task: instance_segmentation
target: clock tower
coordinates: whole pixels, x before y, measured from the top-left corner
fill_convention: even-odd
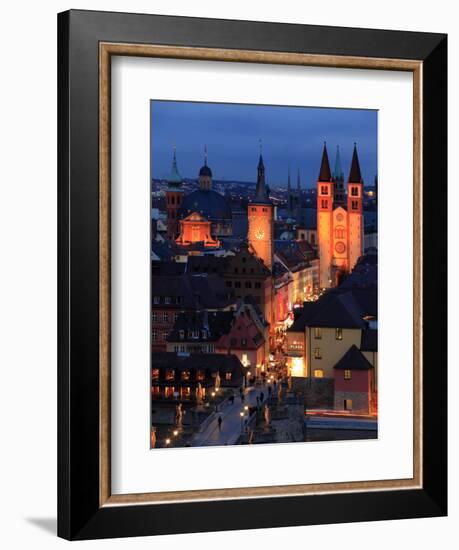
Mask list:
[[[257,171],[257,180],[255,196],[248,205],[248,240],[251,247],[254,252],[264,263],[267,268],[271,269],[273,264],[273,205],[269,197],[265,181],[265,169],[261,150],[260,146],[260,153]]]

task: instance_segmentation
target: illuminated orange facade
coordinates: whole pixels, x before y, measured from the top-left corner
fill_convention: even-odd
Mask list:
[[[363,253],[363,213],[362,204],[363,186],[356,146],[354,149],[349,177],[347,185],[347,211],[342,205],[336,206],[334,199],[334,183],[330,169],[327,150],[324,144],[321,167],[317,185],[317,222],[320,280],[320,288],[326,288],[338,285],[341,276],[351,271],[359,258]]]
[[[181,246],[188,246],[195,243],[202,243],[207,247],[219,247],[220,243],[219,240],[213,238],[211,234],[211,222],[206,219],[197,212],[194,212],[180,221],[180,234],[176,241],[177,244]]]
[[[264,263],[267,268],[271,270],[273,263],[273,205],[269,198],[265,183],[265,171],[262,156],[260,155],[258,166],[258,173],[255,197],[248,206],[248,240],[251,247],[254,252]]]

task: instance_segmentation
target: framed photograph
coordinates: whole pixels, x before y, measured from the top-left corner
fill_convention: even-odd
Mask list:
[[[59,472],[58,534],[69,540],[437,516],[447,515],[446,320],[447,36],[436,34],[71,10],[58,15],[59,334],[58,395]]]

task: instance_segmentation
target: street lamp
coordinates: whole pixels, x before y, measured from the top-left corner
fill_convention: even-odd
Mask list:
[[[171,441],[168,437],[165,441],[166,446],[169,446]]]
[[[243,424],[244,412],[241,411],[240,413],[241,423],[241,434],[243,431]]]
[[[174,436],[177,436],[178,434],[178,430],[174,430],[173,433]]]

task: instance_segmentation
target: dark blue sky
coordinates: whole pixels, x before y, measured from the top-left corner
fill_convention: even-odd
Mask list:
[[[301,169],[301,187],[314,187],[319,171],[323,142],[326,141],[332,169],[334,164],[336,145],[340,146],[342,167],[347,180],[352,153],[353,143],[357,142],[362,175],[366,184],[372,184],[377,170],[377,111],[367,110],[270,106],[162,101],[152,100],[151,105],[151,177],[160,178],[166,177],[170,170],[173,145],[177,145],[177,158],[179,171],[182,177],[196,177],[203,162],[203,151],[206,144],[208,151],[208,163],[216,179],[255,181],[260,139],[262,143],[267,183],[272,186],[285,185],[289,165],[292,173],[292,184],[296,185],[297,168]]]

